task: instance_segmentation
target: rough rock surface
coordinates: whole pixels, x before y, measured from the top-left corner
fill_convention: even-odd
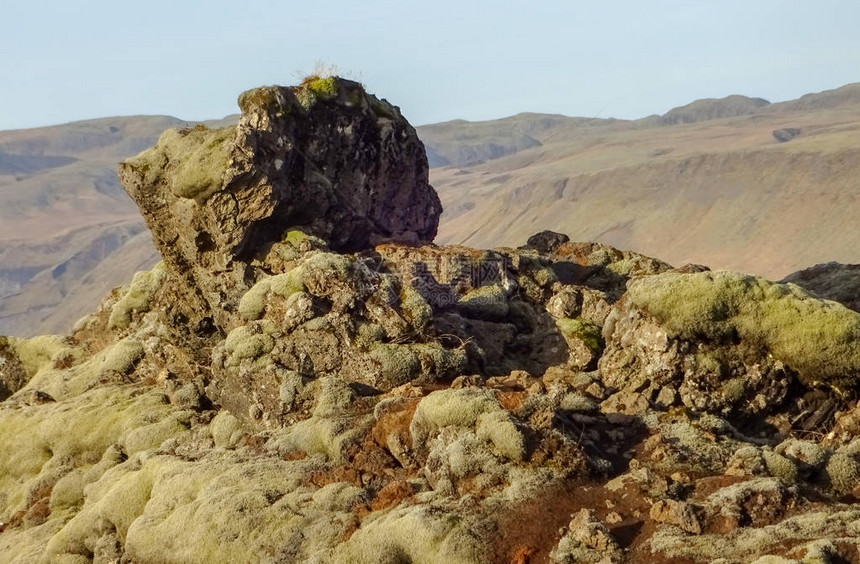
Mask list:
[[[834,262],[820,264],[804,270],[791,274],[781,281],[785,283],[794,283],[815,295],[822,298],[836,301],[855,311],[860,312],[860,264],[842,264]]]
[[[298,87],[263,87],[243,93],[238,100],[242,113],[237,126],[214,130],[199,127],[187,130],[168,130],[153,148],[121,164],[120,180],[141,210],[169,270],[186,285],[195,322],[200,322],[206,309],[214,310],[218,327],[229,326],[228,316],[218,310],[231,311],[256,274],[247,268],[252,259],[263,259],[272,245],[284,239],[290,229],[301,228],[304,233],[324,238],[333,250],[357,251],[385,241],[430,242],[435,236],[442,205],[428,181],[428,167],[423,145],[396,107],[365,92],[360,84],[343,79],[311,77]]]
[[[543,233],[525,247],[488,250],[391,243],[351,246],[321,207],[318,220],[294,225],[286,181],[275,191],[244,184],[272,173],[261,152],[241,181],[222,178],[208,195],[174,196],[176,169],[218,157],[219,145],[204,152],[195,144],[156,148],[144,160],[162,167],[148,171],[151,191],[138,193],[144,213],[163,214],[164,262],[113,293],[67,337],[0,338],[0,561],[17,563],[292,562],[366,564],[644,562],[652,563],[860,562],[860,355],[860,314],[794,286],[690,265],[677,269],[647,256]],[[253,96],[293,96],[311,119],[332,124],[363,110],[306,87],[264,89]],[[235,188],[248,213],[270,204],[276,221],[245,217],[233,225],[212,203]],[[255,118],[261,136],[288,118],[264,113]],[[302,160],[282,162],[279,174],[291,179]],[[336,80],[337,96],[349,101],[354,84]],[[338,148],[314,148],[339,163]],[[195,247],[204,227],[214,241]],[[295,125],[298,140],[315,121]],[[339,226],[361,232],[358,217]],[[390,154],[412,146],[407,134]],[[358,176],[341,186],[366,186]],[[326,112],[305,109],[328,103]]]

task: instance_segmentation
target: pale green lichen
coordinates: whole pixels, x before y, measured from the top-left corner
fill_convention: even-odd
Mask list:
[[[154,184],[161,177],[171,192],[178,197],[191,199],[204,200],[223,186],[225,172],[229,163],[232,139],[235,135],[235,126],[211,130],[203,126],[198,126],[192,129],[171,129],[164,132],[154,147],[126,161],[123,165],[141,173],[146,184]]]
[[[87,361],[67,369],[55,368],[52,363],[44,364],[25,386],[24,390],[36,390],[47,393],[55,399],[61,399],[79,394],[91,388],[104,378],[121,377],[131,373],[145,353],[142,343],[135,336],[128,336],[105,348]]]
[[[364,350],[370,349],[376,345],[381,343],[386,339],[387,335],[385,329],[377,323],[360,323],[357,328],[353,344],[358,348]]]
[[[387,389],[393,388],[415,379],[421,373],[421,362],[416,353],[410,345],[406,344],[380,343],[373,346],[368,355],[369,359],[376,365],[379,376],[376,380],[375,385]]]
[[[234,447],[245,433],[243,423],[227,411],[221,411],[212,421],[209,426],[216,448],[229,448]]]
[[[71,354],[75,360],[80,360],[83,353],[69,344],[67,338],[55,335],[47,335],[34,337],[29,339],[21,339],[12,337],[8,337],[8,343],[30,378],[34,376],[43,369],[53,367],[55,360],[64,354]]]
[[[238,367],[244,359],[256,360],[272,351],[275,342],[272,336],[276,330],[275,324],[268,320],[263,320],[238,327],[229,333],[223,344],[223,348],[226,355],[225,365],[229,367]]]
[[[410,426],[410,431],[414,445],[422,445],[436,430],[448,426],[473,427],[481,415],[501,410],[491,391],[485,389],[467,388],[460,389],[449,389],[436,391],[423,398],[418,404]]]
[[[403,284],[400,297],[401,303],[401,309],[407,320],[417,331],[421,332],[425,331],[433,321],[433,311],[431,307],[418,291],[408,284]]]
[[[630,300],[656,318],[673,336],[686,339],[703,338],[722,341],[736,335],[744,340],[758,345],[799,373],[808,385],[822,384],[840,390],[854,385],[860,373],[860,315],[835,302],[816,299],[797,286],[772,283],[761,278],[732,272],[704,272],[692,274],[667,273],[634,280],[628,284],[628,295]]]
[[[108,324],[110,328],[124,329],[128,327],[134,313],[142,313],[151,310],[151,301],[157,290],[162,286],[167,275],[166,267],[163,262],[159,262],[152,270],[148,271],[137,272],[123,295],[112,308]]]
[[[598,404],[578,392],[572,392],[564,395],[559,404],[559,409],[572,412],[591,413],[599,411],[599,407]]]
[[[368,520],[346,541],[339,545],[329,561],[338,564],[362,564],[406,562],[414,564],[435,564],[442,562],[449,564],[482,564],[486,562],[487,550],[469,529],[468,525],[458,515],[441,507],[413,506],[398,508]]]
[[[494,451],[498,454],[514,461],[521,461],[525,454],[525,437],[515,423],[511,415],[504,411],[493,411],[495,412],[484,413],[479,416],[477,422],[476,433],[479,438],[490,442],[493,446]]]
[[[789,459],[769,449],[764,449],[761,454],[768,471],[771,475],[788,484],[797,484],[799,473],[797,465]]]
[[[784,546],[796,546],[799,541],[841,537],[846,535],[846,530],[856,533],[860,511],[848,508],[847,510],[828,512],[809,512],[801,515],[790,517],[778,523],[761,527],[740,527],[730,535],[718,534],[688,535],[679,528],[669,527],[659,528],[651,538],[650,543],[652,552],[664,558],[673,558],[681,560],[714,561],[721,559],[730,562],[750,562],[761,555],[771,550],[784,550]]]
[[[384,389],[390,389],[411,381],[424,383],[446,378],[451,378],[460,373],[467,361],[465,349],[446,349],[437,343],[414,343],[408,344],[386,343],[372,344],[368,357],[376,367],[374,385]]]
[[[296,293],[304,291],[305,287],[302,278],[305,272],[302,267],[297,267],[286,273],[264,278],[258,282],[241,297],[238,309],[239,313],[245,320],[255,320],[260,318],[265,311],[269,294],[275,294],[285,299]]]
[[[22,407],[18,409],[0,411],[0,441],[3,445],[0,455],[0,520],[20,509],[29,485],[38,481],[41,475],[53,468],[84,468],[99,461],[112,444],[125,444],[128,439],[133,444],[141,437],[159,435],[159,441],[165,436],[160,424],[168,415],[170,409],[161,393],[154,391],[143,393],[133,388],[102,387],[78,396],[54,403]],[[80,501],[74,493],[68,493],[60,504],[72,505]],[[83,484],[96,478],[90,474],[80,477]],[[69,484],[69,489],[75,489],[74,484]]]
[[[335,461],[341,461],[346,447],[360,437],[361,429],[356,427],[355,420],[328,418],[315,416],[295,424],[288,428],[277,441],[279,451],[284,452],[298,451],[313,455],[321,455],[330,460]]]

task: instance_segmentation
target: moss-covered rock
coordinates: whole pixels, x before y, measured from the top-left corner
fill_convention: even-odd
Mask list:
[[[12,342],[6,336],[0,336],[0,401],[4,400],[23,387],[30,378],[30,374],[22,363]]]
[[[727,343],[736,337],[759,347],[797,372],[807,385],[823,385],[842,390],[853,387],[860,376],[860,315],[837,303],[815,298],[796,286],[771,283],[761,278],[730,272],[705,272],[692,274],[670,273],[638,279],[629,283],[628,298],[658,320],[673,337],[684,339],[707,339]]]
[[[227,127],[213,130],[201,125],[191,129],[171,129],[162,134],[156,146],[126,161],[125,165],[141,172],[150,183],[154,183],[158,177],[163,175],[165,183],[174,195],[181,198],[205,200],[209,196],[222,188],[229,162],[232,141],[236,133],[235,127]],[[166,166],[169,161],[171,166]]]
[[[496,320],[504,320],[508,315],[510,310],[507,296],[504,288],[499,284],[493,284],[474,289],[465,294],[459,301],[457,305],[460,312],[465,316],[479,319]]]
[[[167,277],[167,272],[163,262],[159,262],[152,270],[136,273],[123,295],[114,305],[111,311],[108,323],[110,328],[126,329],[131,322],[133,315],[149,311],[152,306],[152,300],[154,296],[164,283]]]

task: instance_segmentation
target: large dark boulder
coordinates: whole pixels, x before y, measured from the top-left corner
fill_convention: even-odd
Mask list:
[[[243,93],[238,99],[242,114],[237,126],[212,130],[202,127],[164,132],[157,145],[120,165],[121,183],[141,209],[158,248],[172,274],[188,287],[188,309],[201,319],[210,311],[219,327],[228,325],[239,298],[258,277],[250,263],[263,260],[272,245],[283,241],[295,228],[324,240],[332,250],[346,252],[359,251],[387,241],[426,243],[434,239],[442,204],[428,181],[428,165],[423,145],[398,108],[365,92],[360,84],[343,79],[311,77],[296,87],[263,87]]]

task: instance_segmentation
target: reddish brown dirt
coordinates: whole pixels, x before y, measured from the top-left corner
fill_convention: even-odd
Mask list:
[[[567,483],[549,489],[541,496],[525,502],[499,521],[500,540],[494,562],[533,564],[548,564],[550,551],[556,546],[561,536],[561,529],[567,526],[572,516],[584,508],[592,509],[597,519],[605,524],[621,547],[636,550],[653,532],[653,525],[648,520],[649,500],[632,485],[613,492],[596,483],[581,484]],[[620,517],[620,521],[609,523],[607,517],[613,513]]]

